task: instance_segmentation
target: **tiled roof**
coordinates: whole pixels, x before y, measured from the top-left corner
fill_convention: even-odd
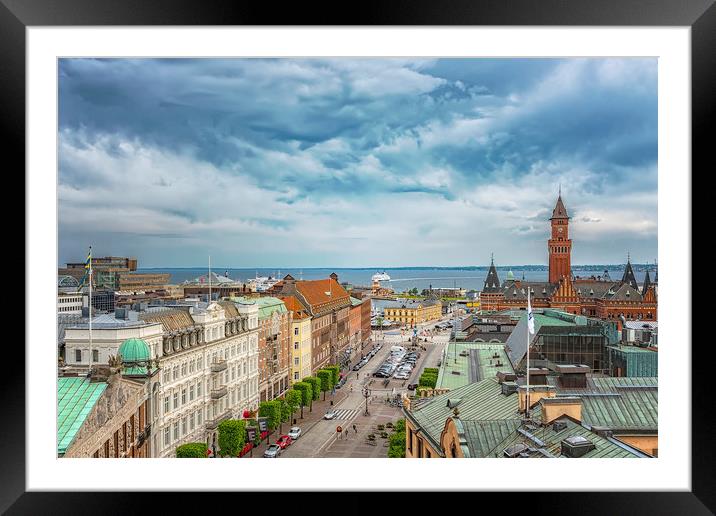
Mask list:
[[[500,288],[500,283],[498,275],[493,261],[488,271],[484,284],[482,292],[487,293],[494,293],[499,292]]]
[[[513,300],[527,300],[527,289],[531,288],[531,299],[547,298],[551,297],[556,290],[558,289],[559,285],[546,282],[509,281],[506,281],[502,288],[506,301]]]
[[[287,309],[292,312],[293,319],[303,319],[311,317],[306,310],[306,309],[295,296],[281,296],[278,298],[283,301]]]
[[[108,384],[102,382],[91,383],[86,377],[59,377],[57,385],[58,413],[57,426],[57,448],[58,454],[64,454],[73,441],[77,433]]]
[[[164,331],[172,331],[191,327],[195,324],[193,319],[187,310],[177,309],[169,309],[153,312],[148,312],[140,314],[140,319],[141,319],[147,322],[159,322],[163,324]]]
[[[561,218],[562,219],[569,218],[567,212],[567,211],[561,198],[561,194],[560,194],[557,201],[551,217],[553,219],[557,219]]]
[[[298,292],[305,300],[313,313],[322,313],[324,309],[350,306],[350,297],[347,291],[336,281],[332,279],[315,280],[299,281],[294,284]]]
[[[234,303],[230,301],[216,301],[225,311],[225,316],[230,319],[240,316],[238,309]]]

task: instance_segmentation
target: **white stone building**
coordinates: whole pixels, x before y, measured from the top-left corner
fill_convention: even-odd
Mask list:
[[[242,417],[244,410],[258,409],[258,309],[257,305],[220,301],[189,306],[168,307],[143,313],[128,312],[127,319],[118,319],[111,313],[93,319],[93,351],[97,351],[95,363],[106,364],[110,355],[116,355],[120,345],[127,338],[141,338],[146,342],[158,364],[159,372],[151,381],[150,417],[151,421],[150,453],[152,457],[173,457],[176,447],[187,442],[206,442],[209,448],[218,443],[217,427],[222,420]],[[88,327],[86,323],[65,330],[66,362],[68,366],[87,364],[88,350]]]
[[[57,313],[64,315],[82,315],[82,308],[88,306],[88,296],[82,293],[70,293],[58,292],[57,307]]]

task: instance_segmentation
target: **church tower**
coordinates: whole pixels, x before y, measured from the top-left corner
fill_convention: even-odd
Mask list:
[[[569,224],[569,216],[561,198],[561,187],[560,193],[551,218],[551,237],[548,241],[549,263],[549,283],[558,283],[562,277],[571,278],[571,252],[572,242],[568,234]]]

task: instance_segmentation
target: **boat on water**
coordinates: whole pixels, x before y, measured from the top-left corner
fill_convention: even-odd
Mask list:
[[[247,283],[254,291],[259,292],[264,292],[270,289],[277,283],[280,281],[278,277],[268,276],[259,277],[257,274],[256,277],[248,280]]]
[[[384,272],[378,272],[372,276],[372,281],[374,282],[389,281],[391,280],[391,278],[388,274],[383,271]]]

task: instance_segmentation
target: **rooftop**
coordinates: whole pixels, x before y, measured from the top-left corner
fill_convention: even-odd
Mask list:
[[[439,370],[436,388],[454,389],[470,383],[489,378],[494,378],[499,371],[512,373],[513,369],[504,348],[504,344],[495,344],[472,342],[449,342],[446,350],[445,359]],[[497,359],[493,355],[498,355]]]
[[[58,413],[57,428],[57,448],[58,454],[64,454],[74,440],[77,433],[101,395],[107,387],[107,383],[101,382],[92,383],[85,377],[59,377],[57,385]]]
[[[241,296],[243,297],[231,297],[230,300],[245,304],[254,304],[258,306],[259,310],[259,319],[262,320],[271,317],[275,312],[280,313],[285,313],[288,311],[284,302],[278,298],[270,296],[264,296],[253,298],[248,298]]]

